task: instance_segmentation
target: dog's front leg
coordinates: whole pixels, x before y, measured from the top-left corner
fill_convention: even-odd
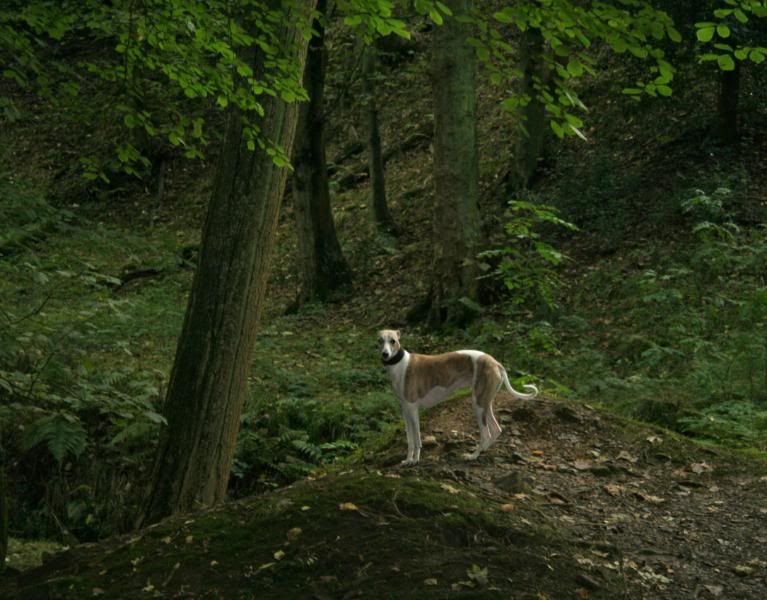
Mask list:
[[[421,441],[420,432],[418,406],[414,403],[405,401],[401,401],[402,414],[405,422],[408,450],[406,459],[402,461],[402,465],[412,465],[417,463],[420,458]]]

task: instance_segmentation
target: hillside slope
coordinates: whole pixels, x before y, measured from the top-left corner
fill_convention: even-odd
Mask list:
[[[549,400],[517,401],[500,394],[497,411],[505,430],[497,444],[475,463],[460,458],[472,443],[473,420],[465,397],[435,408],[423,429],[428,441],[421,466],[406,469],[397,465],[405,447],[401,433],[358,459],[277,491],[168,521],[131,535],[76,548],[19,577],[17,586],[5,580],[0,591],[7,598],[159,597],[258,598],[366,598],[479,597],[518,598],[762,598],[767,588],[767,527],[763,491],[767,475],[767,464],[720,451],[705,449],[667,433],[630,423],[591,408]]]

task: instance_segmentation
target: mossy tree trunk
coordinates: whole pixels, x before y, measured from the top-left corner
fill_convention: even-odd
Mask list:
[[[378,60],[376,48],[371,45],[363,49],[363,76],[368,127],[367,134],[368,161],[371,189],[371,201],[372,211],[375,222],[380,229],[393,233],[397,232],[394,220],[389,210],[386,195],[384,162],[381,141],[375,83],[377,75],[377,66]]]
[[[325,300],[335,291],[349,284],[352,278],[350,269],[343,255],[337,234],[331,208],[325,149],[325,124],[324,91],[327,56],[324,40],[324,29],[322,21],[317,19],[313,26],[317,34],[310,42],[304,77],[304,86],[309,96],[309,102],[300,105],[294,153],[293,200],[301,258],[302,285],[298,300],[299,305],[314,299]],[[319,0],[317,9],[321,15],[326,14],[326,0]]]
[[[428,300],[428,322],[434,327],[447,322],[460,323],[477,314],[471,309],[477,298],[478,265],[476,259],[479,238],[478,183],[479,176],[476,127],[475,53],[467,42],[471,33],[469,24],[458,21],[456,17],[467,14],[471,10],[472,0],[452,0],[445,2],[455,17],[446,18],[443,25],[435,29],[432,60],[432,85],[435,122],[434,137],[434,202],[433,263],[431,288]]]
[[[229,114],[215,179],[202,234],[199,259],[172,370],[164,409],[167,425],[161,433],[152,475],[151,487],[139,524],[148,524],[169,515],[219,503],[225,497],[247,385],[258,321],[262,310],[278,215],[288,170],[276,167],[265,151],[248,149],[248,140],[242,114],[234,108]],[[297,106],[271,96],[264,96],[262,103],[265,113],[258,124],[262,135],[289,151],[292,147],[297,118]],[[303,0],[280,27],[278,43],[303,71],[307,47],[301,28],[301,17],[314,9],[317,0]],[[251,62],[256,74],[263,72],[265,57],[254,47]]]
[[[515,144],[513,170],[510,192],[514,193],[528,188],[537,171],[540,158],[542,154],[547,131],[544,105],[538,97],[539,90],[548,85],[550,71],[544,59],[544,39],[540,29],[528,28],[520,37],[520,65],[522,72],[519,87],[519,95],[530,97],[522,112],[524,130],[520,132]]]

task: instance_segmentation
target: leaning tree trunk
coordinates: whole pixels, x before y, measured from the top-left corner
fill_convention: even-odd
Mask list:
[[[377,70],[377,50],[372,45],[363,49],[363,75],[368,126],[368,158],[371,188],[371,202],[374,219],[379,228],[392,233],[396,233],[397,229],[388,207],[385,186],[384,161],[381,143],[375,81]]]
[[[445,20],[444,24],[435,30],[432,63],[432,86],[435,121],[434,136],[434,200],[433,265],[428,317],[430,325],[437,326],[447,322],[460,323],[475,315],[471,307],[476,306],[478,267],[476,257],[479,236],[478,183],[479,174],[476,131],[475,60],[474,49],[466,43],[470,35],[470,26],[456,17],[467,14],[471,7],[471,0],[452,0],[445,2],[455,16]]]
[[[325,300],[335,291],[351,283],[351,271],[343,255],[336,231],[331,208],[325,149],[324,91],[327,56],[324,40],[324,29],[320,20],[315,20],[313,27],[317,34],[310,42],[304,77],[304,86],[309,96],[309,102],[300,106],[294,153],[293,200],[301,258],[302,280],[298,303],[302,304],[314,299]],[[326,0],[319,0],[318,7],[320,14],[326,14]]]
[[[218,503],[225,497],[256,336],[256,328],[263,305],[270,259],[287,170],[276,166],[264,150],[249,151],[241,112],[233,109],[229,115],[212,193],[202,234],[199,259],[171,374],[164,411],[168,426],[162,431],[154,464],[151,487],[139,524],[154,522],[168,515]],[[262,104],[265,113],[258,124],[261,134],[289,151],[295,134],[297,106],[271,96],[263,96]],[[292,19],[285,19],[278,33],[281,48],[290,48],[288,57],[303,69],[307,47],[298,19],[301,15],[295,12]],[[251,53],[255,74],[264,72],[264,56],[254,48]],[[306,0],[299,5],[307,12],[313,10],[317,0]]]

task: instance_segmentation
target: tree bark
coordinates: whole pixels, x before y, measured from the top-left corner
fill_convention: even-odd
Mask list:
[[[446,3],[455,17],[446,18],[443,25],[435,29],[432,62],[432,88],[435,120],[434,137],[434,181],[435,185],[433,246],[434,250],[431,289],[428,301],[428,321],[431,326],[438,326],[447,322],[460,324],[477,314],[470,306],[476,306],[478,267],[476,256],[479,236],[478,187],[479,172],[476,129],[475,60],[474,49],[466,43],[470,35],[470,25],[460,22],[456,17],[467,14],[471,8],[472,0],[451,0]]]
[[[530,97],[522,112],[524,129],[515,143],[513,175],[510,192],[514,193],[528,188],[538,168],[538,163],[543,150],[546,132],[545,107],[538,97],[538,89],[548,84],[549,70],[543,59],[544,41],[541,30],[529,27],[521,36],[520,51],[520,64],[523,75],[520,81],[520,95]]]
[[[313,27],[317,34],[310,42],[304,77],[304,86],[309,96],[309,102],[300,106],[294,153],[293,200],[301,258],[302,286],[298,299],[299,305],[314,299],[325,300],[335,291],[351,283],[351,271],[344,257],[339,243],[331,209],[325,143],[324,91],[327,54],[324,42],[324,29],[321,20],[315,20]],[[318,12],[326,15],[326,0],[318,0]]]
[[[0,574],[5,570],[8,545],[8,511],[7,488],[7,482],[5,470],[5,460],[0,461]],[[0,447],[0,458],[4,458],[2,449]]]
[[[725,144],[733,144],[739,139],[738,116],[738,112],[740,85],[740,61],[735,61],[735,69],[728,71],[721,71],[720,80],[720,87],[718,101],[718,120],[717,133],[721,142]]]
[[[222,148],[202,235],[199,259],[171,374],[164,410],[168,425],[162,430],[153,470],[151,489],[138,524],[148,524],[169,515],[215,504],[224,499],[234,452],[258,322],[262,310],[278,215],[287,175],[287,169],[277,167],[264,150],[250,151],[241,112],[232,108],[228,116]],[[271,96],[264,96],[262,102],[265,113],[258,123],[261,135],[289,151],[295,134],[297,106]],[[278,34],[280,46],[303,72],[307,46],[300,23],[308,23],[309,12],[314,9],[317,0],[303,0],[282,22]],[[254,47],[250,52],[255,74],[263,73],[265,57]]]
[[[368,159],[371,188],[371,201],[373,216],[378,227],[391,233],[396,233],[396,226],[388,208],[385,185],[384,162],[381,142],[375,84],[375,80],[377,68],[377,51],[374,46],[368,46],[363,51],[363,76],[366,99],[366,107],[368,126]]]

